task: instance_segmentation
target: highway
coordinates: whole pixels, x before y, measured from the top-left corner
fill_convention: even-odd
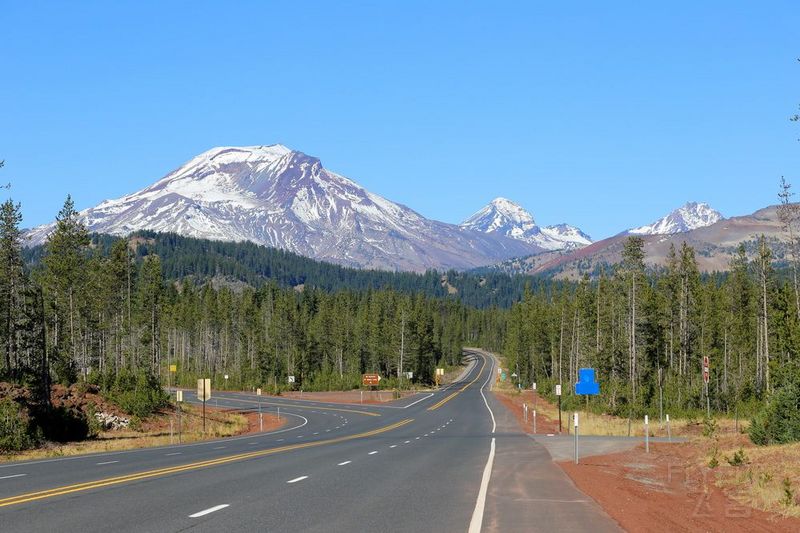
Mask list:
[[[599,507],[576,490],[540,444],[522,435],[505,409],[487,391],[495,374],[493,358],[481,352],[467,352],[471,364],[462,379],[434,393],[419,394],[388,405],[336,404],[214,391],[218,407],[257,409],[259,402],[269,414],[279,408],[288,423],[278,431],[192,444],[5,464],[0,465],[0,531],[214,531],[532,531],[573,530],[614,531],[618,529]],[[186,392],[185,400],[197,400]]]

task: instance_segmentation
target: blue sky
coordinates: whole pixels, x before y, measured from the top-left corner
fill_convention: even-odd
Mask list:
[[[506,196],[528,208],[542,225],[569,221],[598,238],[650,221],[688,200],[708,201],[727,216],[748,213],[775,202],[780,175],[800,185],[800,125],[787,120],[800,105],[800,5],[796,2],[321,2],[174,2],[14,2],[3,6],[0,55],[0,159],[6,159],[0,182],[12,181],[11,197],[22,202],[26,227],[50,221],[70,192],[80,209],[143,188],[198,153],[217,145],[283,144],[321,158],[326,167],[354,179],[368,189],[439,220],[458,223],[496,196]]]

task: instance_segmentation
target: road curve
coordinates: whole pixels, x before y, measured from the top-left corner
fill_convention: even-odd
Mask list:
[[[5,464],[0,467],[0,523],[3,531],[154,531],[296,531],[465,531],[486,528],[484,513],[499,509],[489,456],[495,439],[499,450],[503,437],[495,433],[491,402],[482,391],[494,374],[494,360],[481,352],[467,352],[474,363],[460,380],[433,394],[418,395],[393,406],[337,404],[231,393],[215,393],[217,406],[275,412],[278,408],[289,420],[285,427],[277,431],[201,443]],[[539,446],[528,439],[528,446]]]

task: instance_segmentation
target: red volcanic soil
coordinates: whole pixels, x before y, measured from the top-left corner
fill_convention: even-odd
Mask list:
[[[580,490],[594,499],[625,529],[631,531],[654,531],[777,532],[800,532],[800,519],[779,517],[741,504],[726,496],[724,492],[714,484],[714,472],[704,466],[698,466],[692,457],[696,457],[695,443],[668,444],[652,443],[648,455],[642,445],[630,451],[586,458],[578,465],[568,461],[558,463]]]
[[[357,404],[361,403],[362,395],[360,390],[352,390],[350,391],[310,392],[301,393],[298,391],[286,392],[281,394],[280,398],[298,399],[321,402],[336,403]],[[365,391],[363,393],[363,404],[385,404],[397,400],[395,391],[384,390],[384,391]],[[410,391],[402,391],[399,398],[404,398],[416,394],[416,392]]]

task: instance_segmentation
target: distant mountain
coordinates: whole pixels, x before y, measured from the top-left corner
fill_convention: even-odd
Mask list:
[[[651,224],[631,229],[625,233],[636,235],[659,235],[680,233],[706,227],[724,219],[720,212],[712,208],[709,204],[701,202],[687,202],[686,204]]]
[[[784,261],[787,256],[786,244],[788,237],[777,215],[777,205],[759,210],[750,215],[722,219],[710,225],[678,233],[662,234],[640,234],[644,241],[645,262],[650,266],[665,266],[671,245],[678,249],[684,241],[694,248],[699,269],[704,272],[727,271],[740,243],[744,244],[749,255],[755,254],[757,241],[761,235],[765,237],[777,261]],[[507,260],[489,269],[478,270],[516,274],[548,275],[565,278],[576,279],[585,274],[595,275],[601,268],[607,268],[620,262],[624,243],[632,234],[622,233],[577,250],[565,252],[548,252],[527,257]]]
[[[573,249],[582,247],[591,244],[591,238],[576,227],[564,224],[542,227],[537,225],[531,213],[513,201],[503,198],[496,198],[461,224],[460,228],[495,235],[501,235],[522,241],[550,251],[554,250]]]
[[[372,193],[347,178],[326,170],[318,159],[280,145],[214,148],[199,155],[147,188],[115,200],[109,200],[80,213],[90,232],[124,235],[141,230],[175,233],[184,236],[223,241],[249,241],[290,251],[308,257],[356,267],[392,270],[423,271],[427,269],[465,269],[542,251],[538,245],[494,234],[486,234],[427,219],[409,208]],[[54,224],[36,227],[26,234],[32,245],[44,242]]]

